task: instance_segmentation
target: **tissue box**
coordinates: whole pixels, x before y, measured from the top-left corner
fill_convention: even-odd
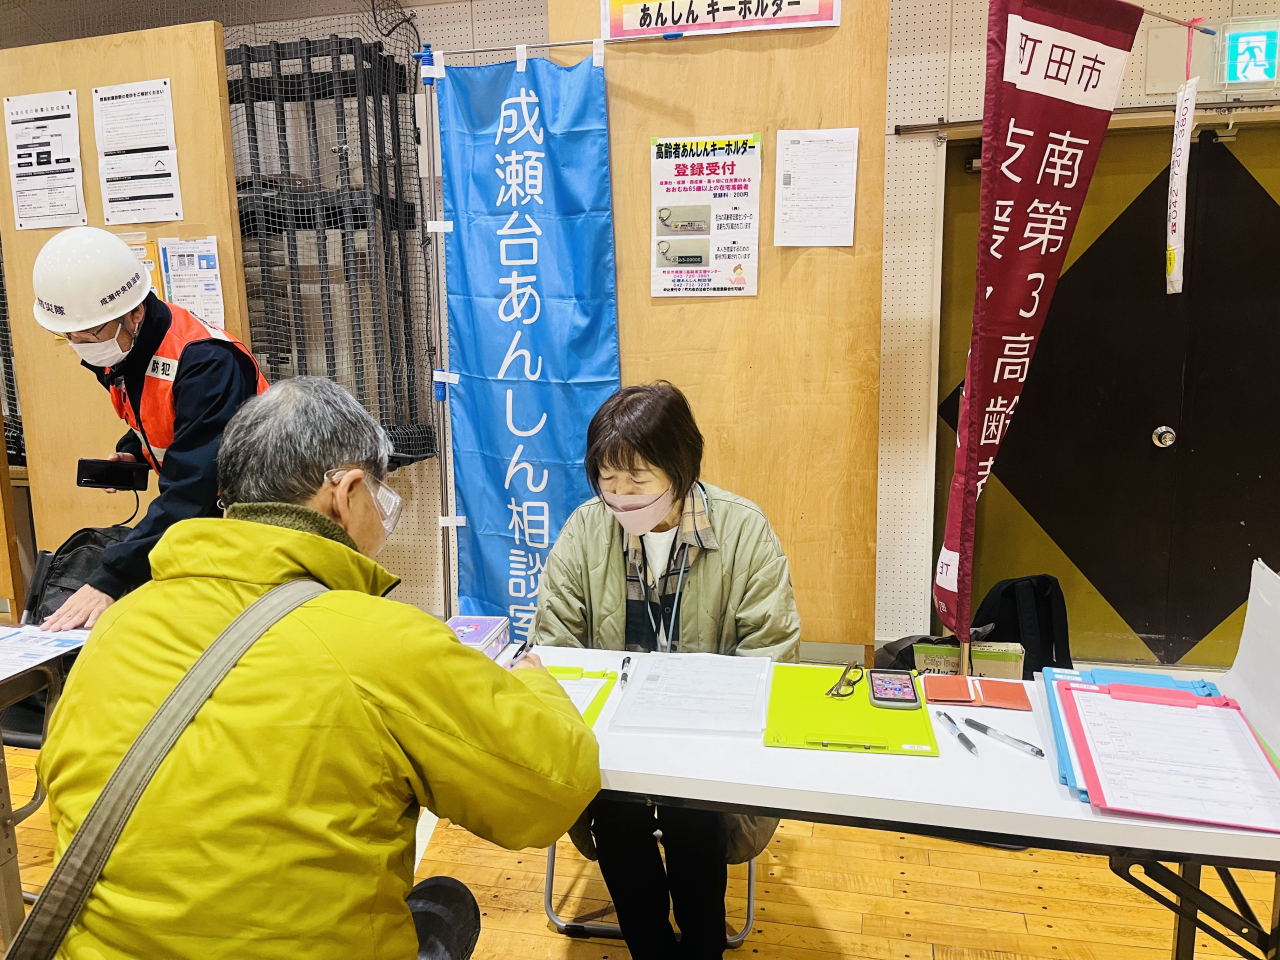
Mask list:
[[[452,629],[463,644],[485,654],[492,660],[508,646],[509,619],[505,617],[463,616],[455,616],[448,620],[447,625]]]
[[[973,676],[1022,680],[1025,654],[1021,644],[978,641],[970,645],[971,672]],[[921,674],[933,674],[954,675],[959,673],[959,659],[960,649],[958,643],[917,643],[913,646],[916,668]]]

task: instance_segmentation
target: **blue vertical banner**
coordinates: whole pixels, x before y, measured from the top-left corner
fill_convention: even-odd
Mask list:
[[[445,219],[454,225],[445,237],[450,372],[459,376],[449,390],[457,513],[467,521],[458,530],[459,610],[461,614],[510,616],[514,639],[529,636],[547,555],[569,514],[592,495],[583,471],[586,429],[598,406],[619,388],[615,269],[604,73],[589,57],[570,69],[533,57],[520,72],[515,63],[448,68],[438,86]]]

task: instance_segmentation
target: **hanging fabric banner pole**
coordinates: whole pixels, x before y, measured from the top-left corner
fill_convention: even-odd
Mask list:
[[[568,69],[540,57],[523,62],[444,69],[437,82],[443,177],[445,240],[449,374],[458,378],[447,386],[452,439],[456,516],[467,521],[454,526],[458,555],[458,605],[461,615],[508,615],[513,639],[528,639],[539,599],[540,580],[550,549],[571,512],[592,495],[583,470],[587,424],[599,405],[619,388],[614,254],[604,71],[589,58]]]
[[[977,285],[972,336],[959,417],[955,471],[950,491],[945,535],[935,571],[934,600],[941,619],[961,640],[961,672],[967,673],[976,505],[1013,417],[1088,188],[1142,14],[1142,8],[1114,0],[991,0],[989,7]]]

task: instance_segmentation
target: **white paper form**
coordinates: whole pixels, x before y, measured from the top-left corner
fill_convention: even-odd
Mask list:
[[[1280,779],[1241,713],[1234,709],[1201,705],[1194,708],[1113,699],[1105,694],[1076,690],[1073,695],[1104,797],[1090,800],[1121,811],[1280,832]]]
[[[834,128],[813,130],[778,130],[777,149],[774,231],[774,246],[852,246],[856,201],[856,178],[859,128]]]
[[[15,676],[41,663],[54,659],[81,647],[89,635],[89,630],[74,630],[55,632],[42,631],[38,626],[29,625],[10,629],[0,629],[0,681]]]
[[[203,239],[189,240],[162,238],[158,240],[162,271],[168,300],[185,308],[206,322],[221,329],[225,327],[225,313],[216,236],[211,236]]]
[[[94,88],[93,99],[99,174],[106,225],[183,220],[182,196],[179,180],[170,81],[166,78]]]
[[[596,678],[586,678],[573,680],[562,678],[557,678],[562,687],[569,696],[580,715],[584,715],[607,680]]]
[[[625,728],[665,729],[704,733],[763,734],[770,661],[764,658],[722,656],[711,654],[650,654],[638,658],[635,675],[629,683],[613,720],[615,726]]]
[[[71,90],[4,98],[5,120],[11,190],[16,225],[19,230],[86,225],[87,216],[83,190],[76,92]]]

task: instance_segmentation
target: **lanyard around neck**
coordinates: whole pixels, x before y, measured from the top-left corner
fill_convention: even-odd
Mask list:
[[[674,556],[674,547],[661,581],[655,578],[655,587],[658,592],[659,620],[655,622],[650,601],[647,596],[648,584],[647,575],[649,571],[646,550],[641,536],[641,588],[645,595],[644,604],[656,641],[664,634],[669,648],[671,643],[672,632],[679,607],[683,582],[687,568],[689,543],[679,544],[682,548],[679,578],[669,618],[664,618],[661,607],[661,582],[665,581],[671,570],[671,561]],[[663,633],[659,634],[659,623],[663,628]]]

